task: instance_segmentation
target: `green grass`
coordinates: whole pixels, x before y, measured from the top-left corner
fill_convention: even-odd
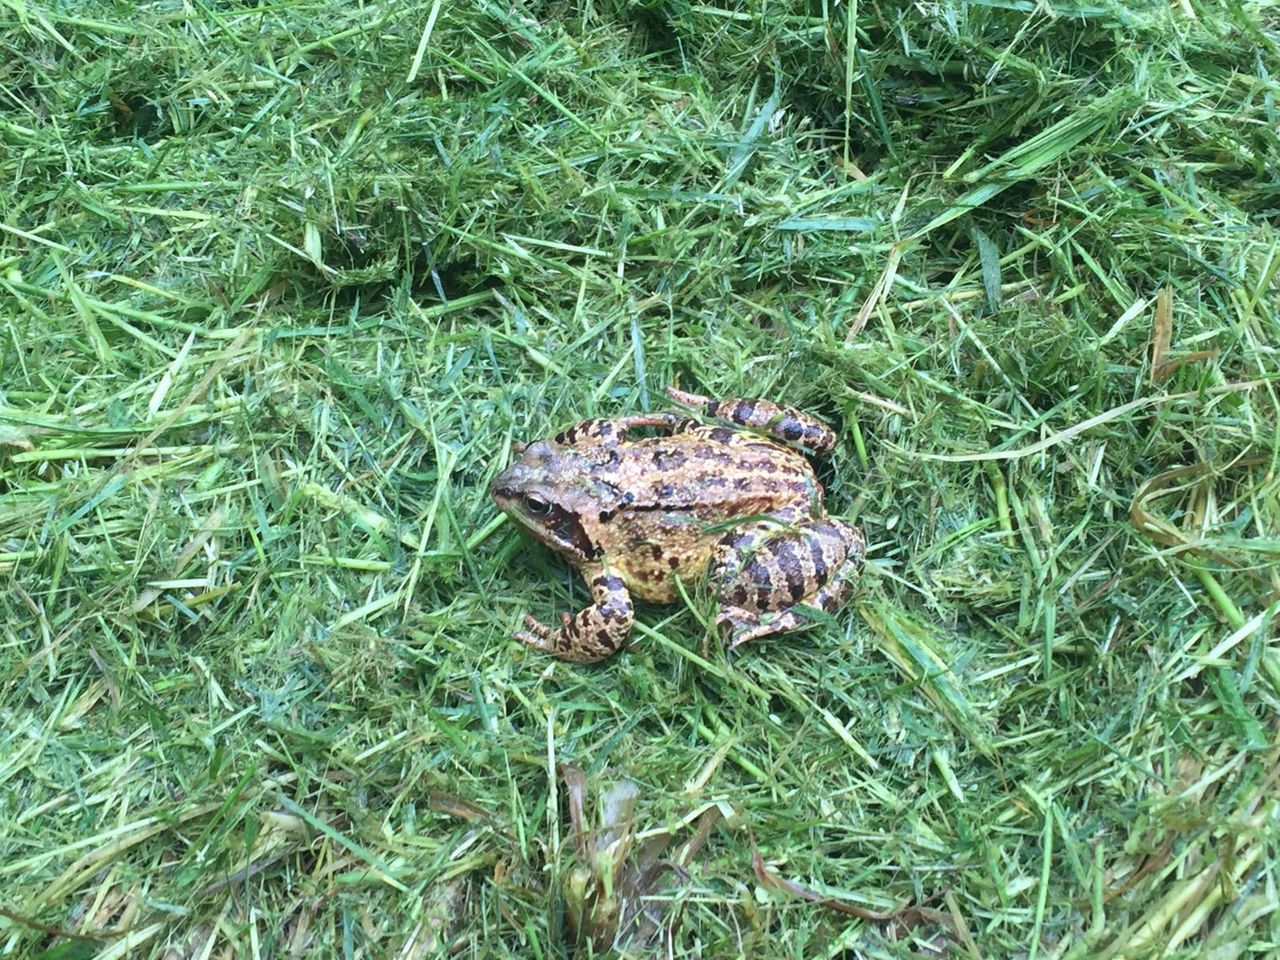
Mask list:
[[[674,0],[532,3],[0,0],[0,957],[583,957],[618,950],[707,957],[1273,957],[1279,948],[1280,309],[1279,7],[1269,2],[690,3]],[[729,656],[702,652],[704,602],[642,608],[630,651],[593,668],[559,664],[509,639],[526,611],[546,621],[587,597],[568,565],[497,518],[485,490],[513,448],[582,417],[660,408],[667,382],[719,395],[761,395],[817,412],[839,428],[840,444],[822,474],[832,510],[865,526],[873,553],[856,600],[830,623]]]

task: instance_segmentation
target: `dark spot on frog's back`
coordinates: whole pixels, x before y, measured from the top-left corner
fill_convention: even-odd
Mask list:
[[[629,491],[617,498],[616,504],[611,508],[602,509],[598,514],[598,518],[601,523],[608,523],[617,515],[619,511],[625,509],[633,503],[635,499],[635,494]]]
[[[668,447],[659,447],[653,451],[653,463],[656,468],[662,470],[678,469],[688,461],[685,453],[679,450]]]
[[[787,477],[780,478],[770,477],[760,481],[762,488],[772,494],[786,493],[792,495],[804,492],[808,489],[803,479]]]

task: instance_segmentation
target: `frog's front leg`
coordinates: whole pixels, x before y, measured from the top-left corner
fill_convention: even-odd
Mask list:
[[[670,412],[652,414],[644,414],[615,418],[600,418],[583,420],[567,428],[554,436],[554,442],[568,446],[613,446],[624,441],[629,430],[645,427],[673,429],[682,419]]]
[[[825,453],[834,447],[836,439],[834,431],[819,420],[792,407],[782,407],[770,401],[760,399],[738,398],[715,399],[667,387],[666,392],[675,403],[700,411],[706,416],[720,418],[739,425],[759,430],[775,438],[796,444],[815,453]]]
[[[554,631],[530,616],[525,617],[529,631],[517,631],[514,638],[569,662],[590,663],[604,659],[617,651],[629,635],[634,619],[633,606],[624,581],[602,564],[593,564],[582,568],[583,575],[592,592],[594,604],[571,616],[567,613],[561,614],[561,627]]]
[[[785,528],[766,522],[747,525],[726,535],[717,545],[708,572],[712,588],[721,601],[716,625],[729,633],[728,648],[733,649],[750,640],[800,627],[807,619],[802,606],[833,612],[847,600],[866,553],[865,538],[860,530],[838,519],[806,520]]]

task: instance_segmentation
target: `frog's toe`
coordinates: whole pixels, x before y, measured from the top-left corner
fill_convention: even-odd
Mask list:
[[[518,631],[513,634],[515,638],[533,646],[544,647],[551,634],[551,629],[529,614],[523,618],[528,631]]]
[[[699,409],[706,406],[712,402],[709,397],[679,389],[669,385],[664,388],[664,391],[670,399],[679,404],[690,408]]]
[[[762,614],[740,608],[730,607],[721,611],[716,622],[727,650],[733,651],[747,642],[777,633],[793,630],[803,622],[795,613],[790,610]]]

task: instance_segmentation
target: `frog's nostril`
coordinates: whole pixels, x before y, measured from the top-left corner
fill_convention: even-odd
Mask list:
[[[490,494],[496,498],[509,499],[515,492],[516,483],[514,471],[514,467],[509,467],[494,478],[490,486]]]

